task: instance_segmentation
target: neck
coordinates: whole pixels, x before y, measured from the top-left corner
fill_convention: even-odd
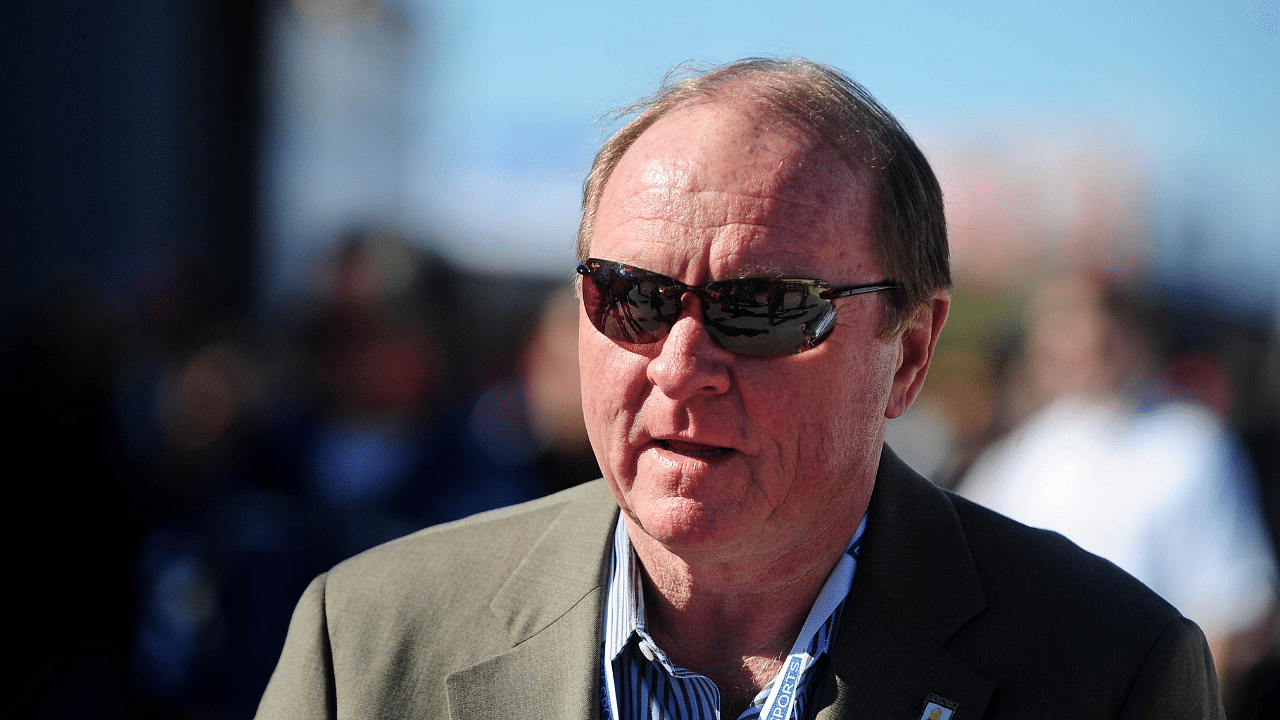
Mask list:
[[[674,663],[707,676],[720,688],[725,708],[744,707],[781,667],[827,579],[851,539],[862,514],[855,518],[824,528],[799,547],[772,555],[730,560],[702,558],[695,553],[677,554],[644,532],[630,517],[625,520],[640,564],[648,630]]]

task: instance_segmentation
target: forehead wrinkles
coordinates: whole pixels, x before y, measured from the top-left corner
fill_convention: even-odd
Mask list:
[[[753,239],[779,232],[805,237],[846,233],[851,223],[860,223],[856,178],[842,166],[811,157],[803,161],[780,160],[770,168],[730,169],[731,173],[702,172],[686,159],[652,158],[637,174],[640,183],[631,187],[632,193],[614,197],[621,222],[673,226],[698,234],[701,239]]]

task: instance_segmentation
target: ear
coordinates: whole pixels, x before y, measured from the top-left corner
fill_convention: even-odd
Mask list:
[[[884,415],[891,419],[901,416],[912,404],[923,386],[929,365],[940,333],[949,312],[950,296],[945,289],[937,289],[927,303],[920,307],[910,321],[907,328],[895,341],[898,345],[898,365],[894,375],[891,392]]]

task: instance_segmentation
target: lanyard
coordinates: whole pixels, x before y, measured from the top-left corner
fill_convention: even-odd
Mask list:
[[[825,622],[837,609],[847,594],[851,584],[855,568],[855,559],[847,552],[842,554],[819,594],[784,664],[783,668],[775,678],[773,687],[759,715],[761,720],[790,720],[796,710],[796,695],[801,677],[814,660],[808,651],[817,633]]]

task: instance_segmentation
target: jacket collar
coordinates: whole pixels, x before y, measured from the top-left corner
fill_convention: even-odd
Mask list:
[[[867,716],[866,709],[874,709],[877,717],[921,719],[930,694],[958,704],[953,718],[982,717],[995,685],[952,656],[943,645],[956,631],[986,607],[986,600],[957,514],[946,493],[918,475],[885,446],[870,506],[864,549],[845,609],[818,716],[819,720]]]

